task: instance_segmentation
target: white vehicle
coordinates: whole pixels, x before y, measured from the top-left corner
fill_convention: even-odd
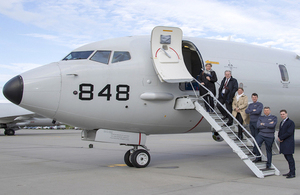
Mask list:
[[[139,168],[149,166],[150,156],[145,145],[147,136],[153,134],[168,134],[205,132],[212,131],[216,140],[224,140],[258,177],[279,173],[275,166],[272,173],[261,170],[258,165],[254,164],[251,160],[256,157],[252,152],[252,146],[256,143],[251,135],[245,130],[245,140],[238,139],[234,130],[229,127],[221,127],[224,123],[217,112],[208,114],[203,107],[203,100],[193,88],[199,86],[195,78],[199,75],[205,63],[210,62],[218,76],[219,81],[223,78],[225,70],[232,70],[233,76],[245,90],[248,97],[254,92],[259,93],[259,101],[271,107],[273,114],[285,107],[299,128],[300,120],[297,104],[300,93],[300,80],[298,74],[300,70],[300,57],[292,52],[227,41],[210,40],[190,37],[182,37],[182,29],[171,27],[154,27],[151,36],[134,36],[101,41],[89,44],[76,49],[60,61],[43,66],[18,75],[7,82],[3,89],[4,95],[12,102],[24,108],[64,123],[83,128],[82,135],[82,140],[118,143],[134,147],[124,155],[124,160],[127,165]]]

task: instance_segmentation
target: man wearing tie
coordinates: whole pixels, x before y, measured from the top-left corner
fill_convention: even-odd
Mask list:
[[[232,77],[230,69],[225,71],[225,76],[222,81],[219,90],[219,97],[218,99],[219,101],[222,105],[225,104],[226,108],[229,112],[230,113],[232,113],[232,104],[233,98],[235,94],[238,89],[238,83],[236,79]],[[229,114],[223,109],[221,105],[217,104],[217,107],[223,116],[223,120],[227,118],[229,118],[229,120],[227,123],[228,127],[229,126],[233,124],[233,118],[229,116]]]
[[[295,162],[293,156],[294,151],[295,147],[294,134],[295,130],[295,126],[294,122],[290,119],[288,117],[287,111],[285,110],[280,110],[280,115],[283,120],[281,122],[279,127],[278,140],[280,143],[280,153],[284,154],[284,156],[287,161],[289,165],[289,173],[284,174],[282,175],[287,177],[285,178],[294,178],[295,176]]]

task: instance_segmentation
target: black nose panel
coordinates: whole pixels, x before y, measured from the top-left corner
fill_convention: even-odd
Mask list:
[[[22,100],[23,94],[23,80],[21,76],[19,75],[11,79],[4,85],[3,89],[3,93],[4,95],[7,99],[15,104],[19,105]]]

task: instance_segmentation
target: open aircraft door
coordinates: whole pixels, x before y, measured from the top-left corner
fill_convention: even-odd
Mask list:
[[[152,29],[151,42],[151,48],[154,65],[155,70],[159,77],[162,82],[175,83],[185,82],[189,82],[193,80],[193,78],[185,66],[182,54],[182,31],[180,28],[172,27],[167,27],[159,26]]]

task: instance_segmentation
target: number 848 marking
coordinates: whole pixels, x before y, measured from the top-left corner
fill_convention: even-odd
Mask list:
[[[84,101],[91,100],[94,98],[94,85],[89,83],[84,83],[79,85],[79,99]],[[129,96],[130,86],[124,84],[120,84],[116,86],[116,100],[121,101],[125,101],[129,100]],[[111,84],[107,84],[98,94],[98,97],[106,97],[107,101],[110,101],[112,95],[111,90]],[[77,95],[77,93],[75,90],[72,94]]]

